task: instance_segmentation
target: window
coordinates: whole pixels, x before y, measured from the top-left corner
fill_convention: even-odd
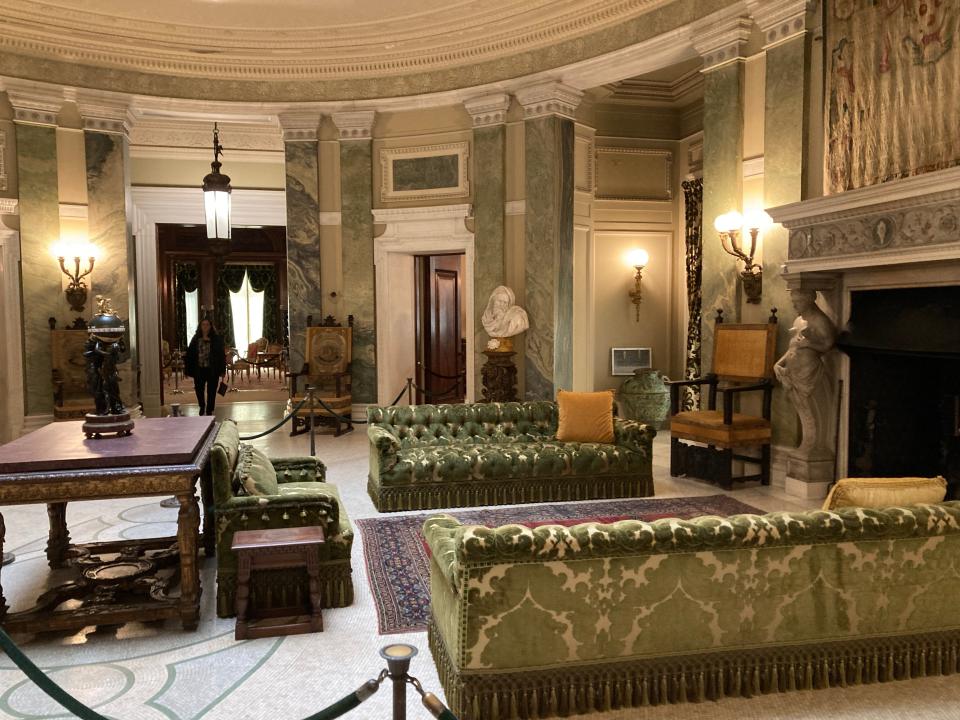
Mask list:
[[[237,348],[241,355],[245,355],[245,349],[253,342],[262,337],[263,333],[264,305],[264,292],[254,292],[250,285],[249,275],[245,273],[243,283],[239,291],[230,293],[230,298],[233,321],[234,340]]]

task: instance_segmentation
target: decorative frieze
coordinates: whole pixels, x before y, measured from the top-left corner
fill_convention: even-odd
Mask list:
[[[809,0],[747,0],[748,9],[762,32],[764,37],[765,48],[785,41],[803,34],[806,29],[805,17],[809,6],[813,3]]]
[[[15,215],[19,213],[19,200],[16,198],[0,198],[0,215]]]
[[[583,94],[580,90],[556,81],[551,81],[521,88],[516,91],[515,96],[523,108],[524,118],[529,119],[554,115],[574,120],[575,112],[581,101]]]
[[[510,96],[505,93],[495,93],[465,100],[464,105],[467,111],[471,116],[474,127],[482,127],[504,123],[510,103]]]
[[[341,140],[369,140],[372,136],[372,128],[375,121],[376,111],[355,111],[334,113],[332,119],[338,130]]]

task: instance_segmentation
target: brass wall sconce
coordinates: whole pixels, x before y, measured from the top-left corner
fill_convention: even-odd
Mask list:
[[[91,273],[94,268],[96,257],[95,249],[91,246],[76,246],[71,248],[66,245],[59,245],[54,251],[57,256],[61,271],[71,280],[64,292],[71,309],[77,312],[82,312],[88,297],[88,288],[84,280]],[[66,259],[71,256],[73,260],[73,271],[67,270]],[[87,257],[87,269],[81,273],[81,262],[83,257]]]
[[[649,262],[649,255],[647,251],[641,248],[632,249],[628,254],[628,263],[635,268],[636,272],[634,279],[634,289],[629,292],[629,296],[636,309],[636,319],[638,323],[640,319],[640,307],[642,300],[642,290],[641,286],[642,276],[642,271]]]
[[[718,216],[715,220],[714,225],[719,234],[721,243],[726,252],[743,262],[744,266],[740,276],[747,302],[753,304],[759,304],[762,296],[762,268],[754,262],[760,233],[773,222],[770,217],[763,209],[748,213],[746,219],[736,210]],[[744,232],[750,236],[749,248],[745,248],[742,241]]]

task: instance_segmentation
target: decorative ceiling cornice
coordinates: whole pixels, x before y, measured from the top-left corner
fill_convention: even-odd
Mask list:
[[[332,119],[338,130],[341,140],[369,140],[372,136],[372,128],[375,121],[376,111],[356,111],[333,113]]]
[[[292,110],[281,112],[278,116],[278,120],[283,133],[283,142],[296,141],[316,141],[318,137],[318,131],[322,115],[313,109],[304,110]]]
[[[780,43],[805,33],[805,17],[811,5],[816,3],[809,0],[746,0],[750,12],[764,36],[765,47]]]
[[[741,0],[696,22],[693,27],[693,43],[696,49],[703,58],[704,64],[703,70],[707,71],[743,58],[746,44],[750,37],[753,21],[748,15],[746,3]]]
[[[505,123],[506,114],[510,104],[510,96],[506,93],[495,93],[493,94],[470,98],[464,101],[464,105],[467,111],[471,116],[474,127],[482,127]]]
[[[555,81],[550,81],[524,87],[517,90],[515,95],[523,110],[525,119],[530,119],[552,115],[573,119],[577,108],[583,96],[583,92],[568,85]]]

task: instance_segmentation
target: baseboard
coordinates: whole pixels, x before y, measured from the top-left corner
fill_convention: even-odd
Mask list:
[[[367,409],[370,407],[375,407],[376,403],[354,403],[351,407],[351,418],[355,421],[365,421],[367,418]]]

